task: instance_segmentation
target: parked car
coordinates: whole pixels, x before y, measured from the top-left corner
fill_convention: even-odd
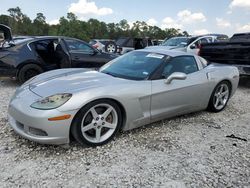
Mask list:
[[[175,50],[182,51],[198,55],[199,53],[200,48],[201,44],[207,43],[211,43],[223,40],[223,41],[228,39],[228,36],[223,34],[210,34],[206,35],[191,37],[174,37],[168,40],[160,46],[155,46],[150,48],[159,48]]]
[[[223,41],[228,40],[228,36],[223,34],[209,34],[211,35],[200,36],[192,37],[188,40],[187,44],[183,43],[183,45],[176,48],[174,49],[177,50],[178,50],[186,52],[195,54],[199,54],[200,49],[201,45],[201,44],[212,43],[220,41]]]
[[[117,53],[122,54],[124,54],[131,51],[139,49],[142,49],[148,46],[152,46],[153,44],[152,40],[148,38],[136,38],[126,37],[122,37],[118,39],[117,39],[115,43],[116,43],[117,47]]]
[[[118,55],[101,52],[94,48],[86,42],[74,38],[54,36],[31,37],[13,42],[10,29],[7,28],[2,25],[0,28],[5,34],[5,41],[0,51],[0,76],[6,76],[15,77],[22,83],[34,76],[43,72],[50,70],[61,68],[69,68],[73,67],[80,68],[98,68],[113,59]]]
[[[246,75],[250,76],[250,33],[239,33],[233,35],[228,42],[219,42],[208,44],[202,44],[200,50],[200,55],[210,61],[219,63],[224,64],[234,65],[235,66],[239,69],[240,75]]]
[[[17,89],[9,104],[8,114],[9,122],[13,129],[20,135],[27,139],[46,144],[60,144],[69,143],[71,136],[81,144],[86,144],[90,146],[96,146],[104,144],[111,140],[118,131],[122,130],[126,131],[132,129],[163,119],[179,115],[207,109],[214,112],[219,112],[225,108],[230,97],[232,97],[237,88],[239,79],[239,73],[236,67],[211,64],[207,64],[206,60],[198,56],[182,52],[161,50],[157,49],[144,49],[130,52],[117,58],[105,65],[98,71],[88,71],[85,69],[62,69],[48,72],[37,76]]]
[[[116,45],[114,40],[108,39],[93,39],[88,43],[91,45],[95,48],[99,50],[100,51],[112,53],[116,53],[117,49]]]

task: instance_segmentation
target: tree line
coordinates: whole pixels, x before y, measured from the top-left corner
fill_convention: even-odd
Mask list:
[[[9,26],[12,30],[13,35],[43,36],[41,35],[66,36],[72,37],[88,41],[91,39],[116,39],[120,37],[149,37],[153,39],[160,39],[169,38],[175,36],[188,36],[187,31],[181,32],[180,29],[170,28],[162,29],[156,26],[149,26],[146,22],[142,21],[136,21],[132,27],[128,24],[128,21],[124,19],[117,23],[106,23],[92,18],[87,21],[83,21],[78,19],[76,15],[72,13],[67,13],[67,17],[60,17],[59,24],[53,25],[49,25],[46,21],[46,16],[42,13],[38,13],[35,19],[30,19],[27,15],[23,13],[19,7],[8,9],[9,15],[0,15],[0,23]]]

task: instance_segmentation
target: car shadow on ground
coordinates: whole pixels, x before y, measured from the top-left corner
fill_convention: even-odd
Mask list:
[[[10,87],[19,87],[21,85],[16,79],[12,78],[4,77],[0,77],[0,85]]]

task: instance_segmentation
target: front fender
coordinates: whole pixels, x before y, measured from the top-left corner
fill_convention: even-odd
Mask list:
[[[128,130],[142,125],[150,122],[150,107],[151,85],[151,81],[141,81],[140,84],[128,84],[118,86],[120,87],[108,86],[104,87],[92,88],[79,92],[73,94],[72,98],[64,105],[58,108],[59,111],[62,111],[80,110],[82,107],[91,102],[100,99],[111,99],[116,101],[120,103],[123,107],[125,111],[126,115],[126,124],[122,130]]]

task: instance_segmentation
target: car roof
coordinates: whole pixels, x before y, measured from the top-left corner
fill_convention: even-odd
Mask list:
[[[193,54],[185,52],[174,50],[167,50],[160,47],[159,48],[157,47],[153,48],[147,48],[139,50],[136,51],[140,51],[145,52],[157,53],[162,54],[173,57],[180,56],[188,55],[193,56],[194,56]]]

